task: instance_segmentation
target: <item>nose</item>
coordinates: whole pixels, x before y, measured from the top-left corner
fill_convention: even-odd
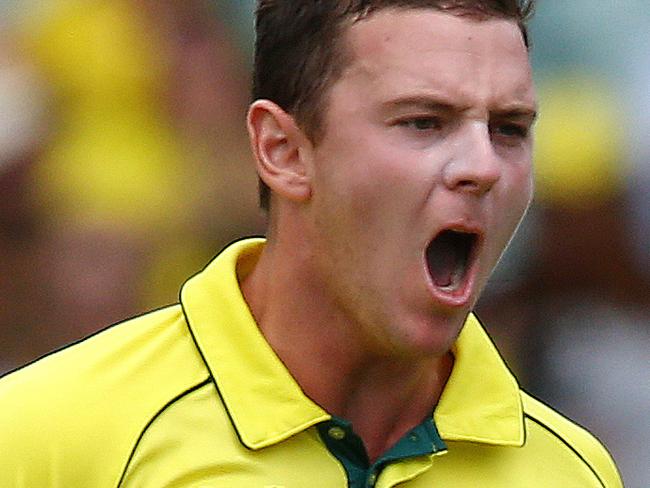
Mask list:
[[[443,181],[446,187],[451,190],[481,196],[489,192],[501,177],[502,168],[500,159],[494,149],[487,124],[475,120],[460,133],[458,139],[454,141],[454,150],[451,157],[443,170]]]

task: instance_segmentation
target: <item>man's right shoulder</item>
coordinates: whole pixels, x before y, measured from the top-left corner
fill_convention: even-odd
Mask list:
[[[0,379],[0,486],[47,486],[46,481],[56,473],[63,486],[115,486],[121,469],[144,424],[169,401],[207,379],[209,374],[194,344],[180,306],[172,306],[110,327],[93,336],[49,355]],[[74,473],[94,473],[94,480],[75,480]],[[59,470],[64,463],[67,470]]]

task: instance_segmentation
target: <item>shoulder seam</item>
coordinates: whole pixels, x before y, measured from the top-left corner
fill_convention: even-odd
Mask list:
[[[137,438],[131,450],[123,469],[118,482],[115,488],[120,488],[125,478],[127,472],[135,455],[137,449],[145,434],[149,428],[162,413],[184,397],[194,392],[211,383],[213,378],[209,377],[208,378],[197,384],[189,388],[177,395],[160,408],[145,424]]]
[[[586,465],[596,478],[600,484],[603,488],[607,488],[606,484],[593,466],[574,447],[562,436],[555,430],[540,420],[534,417],[528,413],[525,413],[525,417],[536,423],[550,433],[561,442],[569,449]]]

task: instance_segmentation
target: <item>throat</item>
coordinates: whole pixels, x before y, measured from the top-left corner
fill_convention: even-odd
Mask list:
[[[355,431],[363,442],[371,464],[384,454],[404,436],[430,416],[438,402],[453,368],[453,355],[449,353],[430,361],[420,369],[402,372],[398,375],[386,378],[382,381],[373,381],[373,378],[366,378],[351,390],[340,410],[330,410],[330,412],[351,422]]]

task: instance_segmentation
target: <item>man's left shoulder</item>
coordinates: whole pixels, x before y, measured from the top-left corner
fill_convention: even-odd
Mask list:
[[[577,462],[583,463],[600,481],[604,488],[622,488],[622,481],[612,457],[601,442],[592,434],[582,427],[566,418],[556,411],[530,395],[522,391],[521,395],[524,411],[527,436],[526,443],[539,449],[540,457],[544,457],[545,452],[560,450],[576,458]]]

